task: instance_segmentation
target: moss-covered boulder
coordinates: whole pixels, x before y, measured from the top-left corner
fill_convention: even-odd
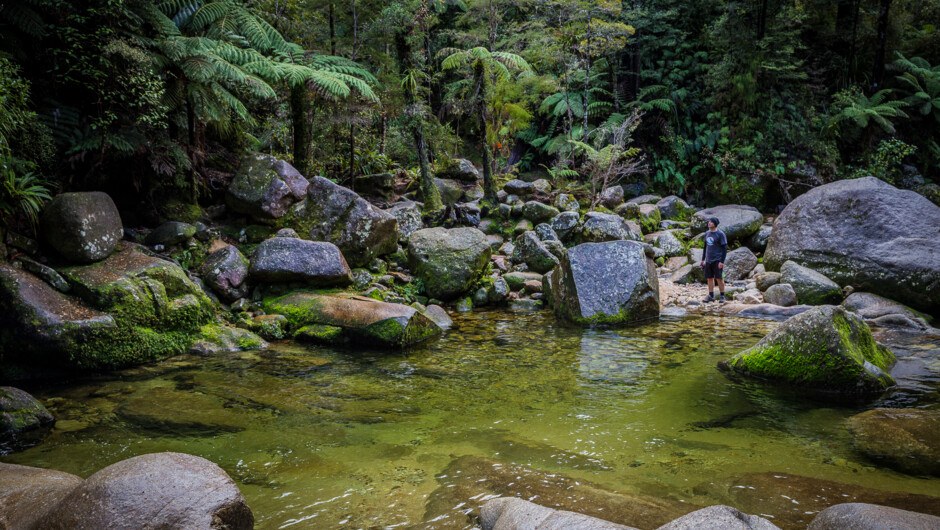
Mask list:
[[[434,169],[437,176],[447,179],[453,179],[465,182],[475,183],[481,179],[480,174],[472,162],[466,159],[447,159],[445,158],[438,161]]]
[[[655,263],[647,256],[643,243],[631,241],[612,241],[604,243],[585,243],[569,249],[551,275],[551,304],[557,316],[582,325],[603,324],[623,324],[658,317],[660,308],[658,280]]]
[[[538,273],[545,273],[551,270],[558,264],[558,260],[539,238],[533,230],[526,231],[515,239],[512,258],[515,263],[525,263],[529,269]]]
[[[522,216],[534,224],[542,223],[549,221],[560,213],[558,209],[554,207],[535,200],[531,200],[526,202],[523,206],[522,211]]]
[[[290,322],[293,328],[298,331],[312,325],[327,326],[341,328],[343,337],[354,342],[381,346],[406,347],[441,333],[442,329],[432,320],[416,309],[402,304],[388,303],[358,296],[346,295],[328,295],[305,292],[296,292],[284,296],[265,300],[263,304],[265,311],[284,315]],[[304,331],[301,335],[322,335],[321,330],[332,339],[341,340],[326,328],[315,328]]]
[[[37,428],[43,425],[48,425],[54,421],[54,417],[41,403],[28,393],[17,388],[5,386],[0,386],[0,439],[10,435]]]
[[[214,323],[203,326],[195,333],[190,351],[194,353],[207,354],[221,352],[230,352],[257,349],[264,349],[269,346],[265,340],[249,330]]]
[[[271,219],[280,218],[287,214],[289,207],[304,198],[307,191],[308,181],[291,165],[268,154],[253,153],[243,159],[226,194],[226,202],[230,209],[235,212],[249,215],[259,219]]]
[[[791,261],[787,261],[780,269],[780,283],[789,283],[797,295],[799,303],[810,305],[840,304],[844,296],[839,285],[820,273]]]
[[[940,411],[920,409],[894,409],[878,408],[850,417],[847,421],[847,426],[853,437],[853,444],[856,449],[868,457],[905,473],[940,476]]]
[[[112,315],[119,321],[133,325],[180,331],[192,331],[209,322],[214,317],[214,310],[208,297],[187,275],[185,271],[176,264],[144,253],[129,244],[104,261],[90,265],[69,267],[59,270],[77,296],[96,309]]]
[[[147,236],[145,240],[146,244],[151,246],[162,245],[167,247],[184,243],[188,241],[196,235],[197,230],[195,226],[190,224],[176,221],[169,221],[160,225],[149,234]]]
[[[466,292],[474,281],[480,277],[489,261],[492,251],[484,233],[474,228],[465,227],[450,229],[438,227],[415,231],[409,239],[408,246],[408,260],[411,270],[422,282],[429,297],[444,300],[451,300]]]
[[[201,276],[204,282],[225,302],[230,303],[246,296],[248,292],[249,260],[233,245],[227,245],[209,254],[201,267]]]
[[[754,346],[734,356],[727,364],[735,371],[753,377],[816,390],[855,394],[878,393],[895,384],[888,371],[897,359],[889,350],[875,341],[867,324],[857,315],[837,306],[819,306],[788,319]]]
[[[352,283],[352,273],[339,248],[331,243],[293,238],[275,237],[261,243],[251,255],[250,274],[253,281],[266,283],[299,282],[318,287],[345,286]]]
[[[120,216],[114,203],[108,195],[102,192],[76,192],[57,195],[44,209],[41,216],[41,234],[44,240],[67,261],[77,263],[91,263],[105,258],[113,252],[123,236],[123,228]]]
[[[412,201],[402,201],[391,206],[384,211],[397,219],[398,223],[399,242],[405,243],[410,235],[424,226],[419,203]]]
[[[580,231],[580,241],[588,243],[599,243],[608,241],[627,240],[641,240],[642,236],[632,230],[629,224],[622,218],[616,215],[599,212],[588,212],[584,216]],[[553,228],[561,234],[553,221]],[[572,214],[571,219],[576,219],[576,214]],[[566,213],[561,215],[570,215]]]
[[[708,220],[713,217],[719,218],[719,229],[725,233],[729,241],[745,240],[759,230],[763,223],[763,215],[755,208],[748,205],[723,205],[701,210],[692,215],[691,222],[691,233],[696,234],[708,231]]]
[[[304,238],[332,243],[338,247],[351,267],[365,266],[376,257],[396,252],[398,243],[398,223],[395,217],[375,207],[356,193],[320,176],[311,178],[305,201],[293,209],[291,214],[280,220],[279,224],[293,228]]]
[[[689,204],[679,197],[674,195],[670,195],[657,202],[656,205],[659,210],[663,220],[667,220],[688,221],[694,210]]]

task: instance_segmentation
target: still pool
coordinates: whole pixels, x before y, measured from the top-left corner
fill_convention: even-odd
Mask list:
[[[732,378],[718,371],[715,363],[757,342],[778,323],[713,315],[674,317],[622,329],[581,329],[562,326],[549,313],[494,310],[457,316],[452,331],[406,352],[309,347],[292,343],[274,344],[270,349],[205,357],[179,357],[154,365],[53,385],[25,388],[48,405],[60,421],[40,446],[0,456],[1,461],[56,469],[86,476],[114,462],[143,453],[169,451],[192,453],[216,462],[236,480],[254,512],[258,528],[471,528],[478,505],[495,495],[518,495],[544,503],[650,528],[700,506],[721,503],[766,516],[784,528],[803,528],[817,510],[838,502],[873,500],[924,511],[940,512],[940,479],[905,475],[869,462],[854,451],[843,420],[873,406],[940,408],[940,337],[882,336],[904,362],[900,388],[867,403],[807,398],[796,392]]]

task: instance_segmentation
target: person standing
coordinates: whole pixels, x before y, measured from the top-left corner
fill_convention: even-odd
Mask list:
[[[705,249],[701,266],[703,267],[708,286],[708,296],[703,302],[707,303],[715,300],[713,293],[715,284],[719,286],[719,302],[725,302],[725,284],[723,278],[723,267],[727,254],[728,242],[725,233],[717,228],[720,220],[716,217],[708,219],[708,231],[705,235]]]

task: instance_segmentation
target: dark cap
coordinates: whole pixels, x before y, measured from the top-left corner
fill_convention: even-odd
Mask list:
[[[712,223],[717,227],[719,224],[719,219],[716,217],[712,217],[707,220]]]

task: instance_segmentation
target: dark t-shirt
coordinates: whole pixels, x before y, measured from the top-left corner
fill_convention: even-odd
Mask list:
[[[707,231],[704,238],[705,244],[704,260],[707,262],[724,262],[726,255],[728,242],[725,234],[720,230],[716,230],[715,232]]]

